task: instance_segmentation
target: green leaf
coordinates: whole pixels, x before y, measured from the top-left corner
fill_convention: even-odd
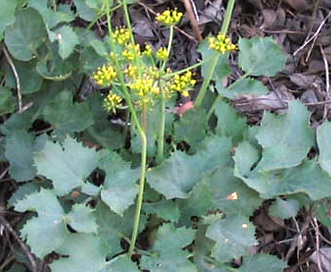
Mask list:
[[[273,202],[269,208],[269,213],[270,215],[284,219],[289,219],[287,218],[295,217],[300,209],[300,204],[296,199],[292,199],[284,200],[279,197],[277,197],[275,202]]]
[[[331,180],[328,174],[321,169],[315,159],[310,161],[306,161],[299,166],[287,169],[259,173],[256,169],[249,174],[244,176],[239,173],[235,174],[240,178],[250,187],[258,192],[263,198],[272,198],[281,195],[285,195],[299,193],[306,193],[312,200],[316,200],[331,196]]]
[[[68,91],[62,91],[47,105],[44,108],[42,113],[46,121],[50,123],[54,129],[54,133],[62,139],[66,134],[71,134],[74,132],[78,132],[82,131],[87,128],[93,124],[93,117],[86,103],[73,103],[72,93]]]
[[[242,142],[237,146],[235,154],[233,158],[235,162],[235,167],[234,172],[238,174],[238,175],[247,176],[251,171],[253,167],[257,162],[259,158],[259,153],[257,149],[249,142],[247,141],[243,141],[245,142]]]
[[[302,103],[298,101],[289,102],[289,109],[287,113],[282,115],[278,115],[267,112],[266,111],[263,117],[261,127],[256,137],[263,149],[262,158],[258,166],[259,171],[267,171],[284,168],[288,168],[299,165],[306,157],[309,150],[314,144],[313,132],[309,125],[310,113]]]
[[[0,19],[1,17],[0,24],[0,40],[4,39],[3,38],[3,33],[6,27],[14,23],[15,21],[15,12],[17,4],[17,0],[10,0],[12,1],[4,0],[0,0],[0,7],[1,5],[0,14]]]
[[[189,198],[185,199],[178,199],[177,202],[179,203],[180,213],[181,211],[180,223],[186,226],[191,226],[194,218],[200,217],[213,208],[212,194],[211,189],[205,182],[198,182],[194,187],[191,193]]]
[[[266,272],[264,271],[273,272],[278,272],[283,271],[283,269],[287,267],[286,263],[275,256],[270,255],[262,253],[258,253],[251,256],[247,256],[243,258],[243,263],[241,267],[236,271],[241,272]]]
[[[238,96],[247,94],[250,95],[260,95],[267,94],[269,91],[267,87],[263,85],[260,81],[250,78],[240,78],[232,84],[227,88],[222,87],[223,82],[217,82],[216,87],[219,93],[223,96],[227,98],[232,99],[236,98]]]
[[[47,142],[43,150],[35,153],[34,160],[39,174],[43,175],[52,180],[55,191],[59,195],[64,195],[69,193],[73,189],[82,185],[97,165],[97,156],[95,150],[84,147],[79,143],[77,143],[74,139],[67,137],[64,141],[62,146],[58,143],[54,143],[50,141]]]
[[[21,88],[21,93],[24,94],[29,94],[40,90],[43,80],[43,79],[36,71],[36,60],[32,60],[28,62],[14,61],[14,64],[16,68],[20,80]],[[12,71],[10,67],[7,68],[7,73],[6,86],[13,88],[13,89],[16,88],[16,80]]]
[[[98,151],[99,163],[98,167],[106,172],[106,178],[101,191],[101,199],[115,212],[120,215],[123,215],[124,210],[128,208],[130,205],[134,204],[134,200],[138,191],[136,184],[136,182],[139,178],[140,174],[140,168],[131,169],[131,163],[128,163],[123,160],[120,155],[109,150],[103,150],[99,152]]]
[[[256,192],[250,188],[241,180],[234,176],[233,167],[229,166],[225,166],[227,167],[220,168],[215,171],[208,182],[208,187],[211,192],[211,196],[214,209],[219,209],[228,215],[231,214],[238,214],[239,211],[241,215],[251,216],[255,209],[259,207],[263,201]]]
[[[135,208],[136,207],[132,206],[124,212],[123,217],[113,212],[107,205],[102,202],[99,202],[93,213],[96,219],[98,227],[98,234],[101,239],[102,246],[107,253],[107,254],[112,256],[117,254],[123,251],[121,244],[121,239],[125,237],[126,239],[130,239],[129,236],[131,235],[133,223],[135,212]],[[146,222],[146,217],[142,213],[140,221],[139,232],[145,228]]]
[[[331,202],[329,197],[328,199],[324,199],[318,202],[313,206],[313,210],[314,214],[318,220],[320,222],[325,226],[329,228],[331,227],[331,216],[330,218]]]
[[[58,41],[59,47],[59,55],[60,55],[62,59],[66,59],[74,50],[75,46],[79,44],[79,40],[77,35],[71,27],[67,25],[65,25],[54,31],[56,35]]]
[[[61,5],[57,6],[56,10],[54,10],[49,7],[48,8],[47,2],[43,1],[35,0],[29,0],[29,6],[32,7],[37,10],[42,16],[46,26],[48,30],[49,30],[57,26],[58,24],[63,23],[68,23],[74,20],[75,18],[72,13],[73,12],[65,12],[61,11]]]
[[[220,55],[219,54],[219,53],[214,51],[209,48],[209,42],[205,38],[199,45],[198,52],[200,52],[202,56],[203,61],[206,61],[202,64],[201,69],[201,73],[203,78],[205,78],[209,76],[210,71],[210,61],[215,58],[218,58],[218,60],[213,74],[211,79],[216,81],[217,82],[221,82],[223,78],[231,74],[232,71],[228,61],[228,54]]]
[[[147,120],[148,120],[146,128],[147,144],[148,156],[153,156],[156,154],[157,146],[157,142],[160,126],[161,112],[159,106],[157,106],[147,112]],[[131,147],[133,152],[137,153],[141,153],[141,139],[139,134],[134,124],[131,128]],[[167,135],[172,127],[172,123],[174,118],[174,114],[165,111],[165,119],[166,117],[165,126],[165,135]]]
[[[331,130],[331,123],[329,122],[325,122],[317,128],[316,137],[319,150],[319,157],[318,161],[322,169],[324,169],[331,177],[331,156],[330,139],[329,141]]]
[[[26,181],[31,179],[36,176],[36,169],[33,165],[34,140],[33,136],[25,131],[17,130],[9,135],[6,140],[5,149],[5,155],[8,160],[10,164],[9,172],[12,178],[18,181]]]
[[[88,207],[82,204],[74,204],[72,207],[71,211],[65,217],[67,222],[72,228],[78,232],[89,233],[97,233],[97,224],[96,224],[94,216],[92,214],[92,210]]]
[[[194,237],[194,230],[190,229],[182,228],[176,228],[171,224],[163,224],[158,230],[157,234],[157,238],[152,249],[152,254],[148,256],[142,256],[141,261],[141,268],[146,269],[151,271],[164,272],[174,271],[197,272],[197,268],[187,259],[189,253],[182,249],[193,241]]]
[[[97,13],[95,10],[88,6],[85,0],[76,0],[75,3],[75,4],[77,11],[78,16],[87,21],[92,21],[97,17]]]
[[[250,223],[248,218],[240,215],[231,215],[233,216],[228,216],[224,219],[221,219],[214,222],[208,227],[205,236],[215,241],[216,243],[214,248],[212,254],[218,261],[223,262],[230,261],[241,256],[249,254],[249,249],[252,245],[256,244],[255,236],[255,230],[254,226]]]
[[[116,257],[109,261],[107,266],[105,270],[98,271],[101,272],[123,272],[127,271],[134,272],[138,272],[140,271],[135,263],[125,254],[126,255],[120,255]]]
[[[242,140],[244,136],[247,126],[247,120],[241,115],[231,106],[227,103],[225,101],[219,100],[217,104],[215,109],[215,113],[217,117],[217,121],[216,134],[222,136],[231,137],[234,143],[236,143]]]
[[[179,121],[175,122],[174,127],[174,138],[175,142],[179,142],[184,141],[189,144],[193,147],[203,140],[206,135],[207,127],[207,115],[206,111],[202,108],[193,109],[186,112],[181,116]]]
[[[74,233],[69,235],[68,239],[65,242],[57,251],[59,254],[66,255],[60,259],[54,261],[50,265],[51,271],[56,272],[64,272],[62,271],[71,272],[96,272],[101,271],[106,265],[105,259],[107,254],[102,250],[100,237],[94,235],[88,234],[80,234]]]
[[[1,97],[0,104],[0,116],[5,114],[14,112],[16,107],[16,100],[11,91],[8,89],[4,87],[0,87],[0,93]]]
[[[275,74],[284,68],[287,57],[282,51],[276,41],[269,37],[259,38],[261,37],[254,37],[250,39],[239,39],[238,45],[239,47],[239,66],[248,74],[252,76],[259,76],[263,75],[271,77],[277,75]]]
[[[104,110],[102,106],[103,97],[99,93],[95,93],[90,95],[87,100],[88,106],[93,116],[94,120],[94,124],[86,130],[84,134],[84,138],[91,142],[95,142],[100,145],[104,147],[114,149],[118,149],[123,146],[123,141],[125,140],[120,131],[120,126],[115,125],[110,123],[107,115]]]
[[[18,201],[15,205],[15,210],[21,212],[30,211],[34,211],[39,215],[31,219],[25,224],[21,231],[21,237],[27,237],[27,242],[30,247],[32,252],[38,257],[41,258],[60,247],[67,237],[68,233],[63,218],[64,212],[60,204],[53,191],[49,190],[41,189],[40,192],[30,194],[24,199]],[[41,239],[42,236],[46,239]]]
[[[21,10],[16,13],[16,21],[13,25],[8,26],[5,32],[5,42],[10,52],[15,58],[19,60],[26,61],[31,60],[36,54],[38,48],[47,38],[47,34],[43,20],[40,14],[35,10],[31,8]]]
[[[174,223],[178,222],[178,220],[180,216],[180,211],[176,203],[170,200],[161,200],[161,201],[150,203],[144,203],[143,208],[144,211],[148,214],[154,214],[163,219],[167,221],[176,222]]]
[[[195,155],[189,156],[184,153],[179,151],[175,151],[170,158],[166,159],[161,165],[156,167],[147,173],[147,180],[151,187],[164,195],[166,199],[179,198],[188,198],[194,186],[203,178],[209,175],[218,167],[221,167],[230,161],[231,142],[228,138],[215,136],[207,139],[200,149]]]

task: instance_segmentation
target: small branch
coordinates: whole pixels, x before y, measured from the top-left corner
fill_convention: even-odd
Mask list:
[[[330,100],[331,96],[330,91],[330,84],[329,67],[328,62],[324,51],[321,45],[320,48],[320,49],[322,56],[324,64],[325,71],[326,83],[326,91],[325,89],[326,95],[326,99],[324,100]],[[323,118],[326,119],[329,107],[328,105],[325,105],[324,109]]]
[[[0,214],[0,221],[1,223],[7,231],[11,234],[21,247],[24,252],[26,255],[30,263],[32,268],[32,272],[38,272],[37,267],[37,265],[35,259],[24,242],[22,242],[22,241],[17,234],[8,221]]]
[[[194,2],[189,0],[183,0],[185,8],[188,14],[191,25],[196,38],[197,38],[198,42],[200,42],[203,40],[198,24],[197,19],[193,10],[193,8]]]
[[[306,40],[303,45],[302,45],[293,53],[293,57],[294,57],[302,50],[313,40],[317,37],[320,32],[322,28],[325,24],[331,15],[331,10],[326,17],[321,23],[317,30],[316,31],[310,38],[306,39]]]
[[[20,82],[19,76],[17,72],[16,68],[10,56],[10,55],[5,46],[4,45],[2,49],[3,51],[5,56],[11,68],[15,78],[16,82],[17,93],[18,103],[19,111],[17,112],[21,113],[23,112],[22,103],[21,87]]]

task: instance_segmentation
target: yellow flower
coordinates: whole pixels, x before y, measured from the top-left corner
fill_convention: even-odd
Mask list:
[[[177,11],[177,9],[173,10],[166,10],[161,14],[157,14],[156,19],[158,21],[168,26],[172,26],[175,25],[180,22],[181,19],[183,15],[183,13]]]
[[[133,79],[137,78],[138,74],[138,67],[134,65],[130,64],[124,71],[125,74],[132,79]]]
[[[103,105],[104,109],[108,112],[111,111],[115,114],[116,113],[116,109],[121,106],[122,98],[118,95],[115,94],[111,92],[109,92],[109,93],[104,100]]]
[[[209,40],[209,46],[210,48],[215,50],[222,54],[224,54],[227,52],[232,51],[237,49],[237,45],[231,43],[231,42],[230,38],[223,34],[219,33],[216,37],[209,37],[208,42]]]
[[[152,46],[148,44],[145,45],[145,50],[143,51],[143,55],[150,56],[152,56],[153,52]]]
[[[105,87],[110,86],[112,82],[116,77],[116,73],[115,69],[111,66],[107,65],[103,65],[103,66],[98,68],[98,70],[94,73],[92,77],[98,85]]]
[[[127,28],[121,27],[122,28],[117,28],[112,35],[113,38],[115,42],[116,43],[120,45],[124,45],[129,41],[131,37],[130,32]]]
[[[167,60],[169,56],[168,52],[166,48],[163,47],[161,48],[156,52],[156,56],[159,60],[164,61],[166,61]]]
[[[196,83],[196,80],[192,79],[193,74],[190,70],[183,75],[180,75],[176,74],[173,79],[173,81],[171,85],[171,89],[174,91],[181,93],[182,96],[187,97],[189,96],[189,90],[193,88],[193,87]]]
[[[128,44],[125,49],[124,51],[123,49],[122,55],[125,59],[129,61],[133,61],[137,59],[140,55],[140,45],[138,44]]]

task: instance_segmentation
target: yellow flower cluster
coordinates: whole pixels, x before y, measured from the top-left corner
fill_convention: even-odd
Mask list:
[[[183,15],[183,13],[179,12],[175,9],[176,10],[165,10],[162,14],[158,14],[156,17],[156,20],[168,26],[172,26],[175,25],[180,22],[181,19]]]
[[[106,97],[103,102],[103,106],[104,108],[107,112],[111,111],[115,114],[116,113],[116,109],[122,106],[121,104],[122,102],[122,98],[118,95],[111,92],[109,92],[109,93]]]
[[[120,45],[124,45],[129,42],[131,37],[130,32],[127,28],[121,27],[122,28],[117,28],[112,35],[113,38],[115,42],[116,43]]]
[[[157,50],[156,55],[156,56],[159,60],[164,61],[168,60],[169,55],[167,49],[163,47],[161,47],[161,48]]]
[[[183,75],[180,75],[176,74],[173,79],[173,81],[171,85],[171,89],[174,91],[181,93],[181,95],[185,97],[189,97],[189,90],[191,90],[194,86],[196,84],[196,80],[192,79],[193,74],[190,70]]]
[[[152,46],[148,44],[145,45],[145,50],[143,51],[143,55],[150,56],[152,56],[153,52]]]
[[[122,53],[123,58],[129,61],[133,61],[137,60],[137,58],[141,55],[140,50],[140,45],[138,44],[133,44],[129,43],[125,48]]]
[[[98,70],[94,73],[92,77],[98,85],[105,87],[106,87],[110,86],[112,82],[116,77],[116,73],[115,69],[111,66],[103,65],[103,66],[98,68]]]
[[[231,43],[231,42],[230,38],[223,34],[219,33],[216,37],[209,37],[209,46],[210,48],[215,50],[222,54],[224,54],[227,52],[232,51],[237,49],[237,45]]]

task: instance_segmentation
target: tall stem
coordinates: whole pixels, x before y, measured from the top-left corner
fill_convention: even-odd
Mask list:
[[[145,180],[146,174],[147,152],[147,140],[146,136],[145,131],[138,118],[137,113],[132,102],[129,91],[125,83],[124,76],[121,69],[118,59],[114,58],[115,67],[117,72],[119,82],[125,98],[127,104],[132,117],[133,122],[136,127],[141,139],[142,144],[141,161],[141,170],[139,186],[139,190],[134,221],[132,236],[128,254],[131,257],[133,253],[138,233],[140,217],[143,199]],[[115,47],[111,36],[112,32],[112,29],[110,17],[110,12],[109,5],[107,5],[107,20],[109,35],[109,41],[110,47],[113,52]],[[146,109],[144,104],[143,106],[143,120],[143,124],[146,123]],[[123,1],[124,12],[129,10],[127,10],[126,1]],[[126,17],[128,20],[128,13]],[[130,24],[130,22],[127,23]]]
[[[143,201],[145,182],[146,173],[147,153],[147,140],[145,131],[147,122],[147,117],[146,106],[144,103],[142,106],[142,122],[144,131],[140,134],[142,146],[141,163],[141,172],[139,185],[139,189],[137,201],[132,234],[131,239],[130,245],[128,253],[129,257],[133,256],[136,241],[138,235],[140,218]]]
[[[165,123],[165,113],[166,115],[165,108],[165,95],[164,91],[163,86],[160,86],[160,93],[161,97],[160,106],[160,112],[161,116],[160,121],[159,131],[157,145],[158,143],[157,150],[156,161],[158,165],[159,164],[163,161],[164,151],[164,143]],[[170,30],[169,39],[167,47],[168,56],[170,56],[174,32],[174,27],[170,25]],[[166,66],[166,61],[164,61],[161,67],[161,73],[165,70]]]
[[[196,98],[195,103],[195,107],[200,107],[202,103],[207,90],[215,70],[219,57],[219,53],[217,51],[213,52],[213,57],[211,61],[211,65],[209,67],[208,75],[204,80],[201,88]],[[229,0],[226,10],[225,17],[222,24],[221,31],[219,31],[223,34],[226,34],[228,30],[230,23],[235,2],[235,0]]]

